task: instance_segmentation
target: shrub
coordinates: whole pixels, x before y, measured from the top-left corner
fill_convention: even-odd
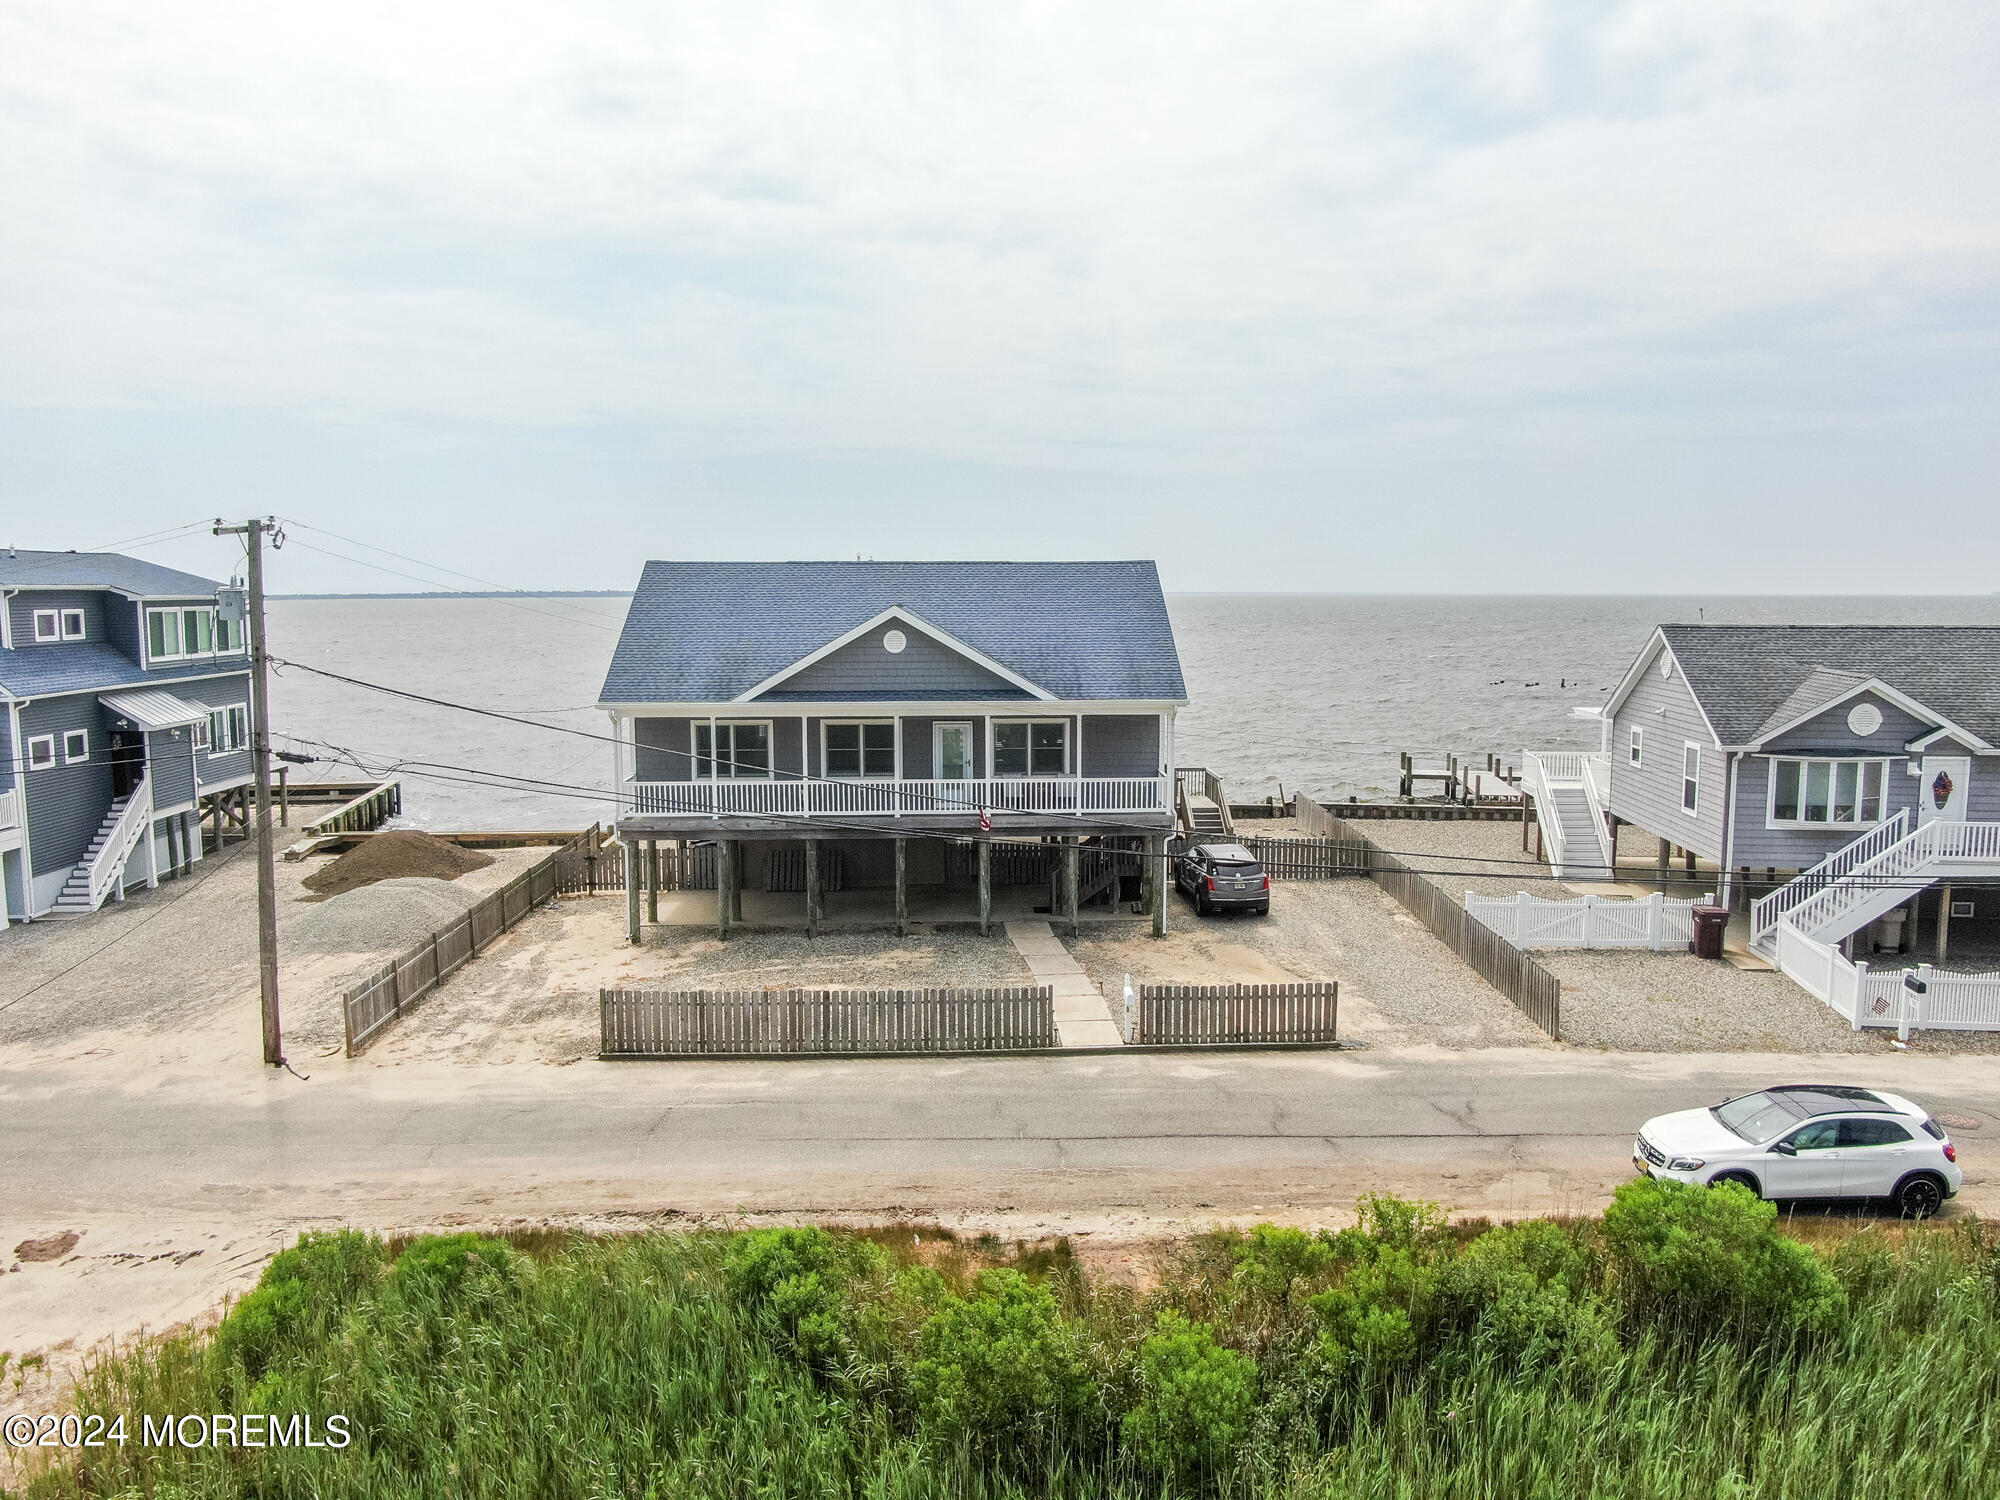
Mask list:
[[[1122,1437],[1137,1459],[1153,1470],[1181,1477],[1222,1467],[1247,1431],[1256,1396],[1257,1366],[1249,1357],[1218,1345],[1210,1328],[1166,1311],[1141,1348],[1144,1398],[1122,1419]]]
[[[1524,1366],[1570,1357],[1605,1357],[1615,1348],[1610,1320],[1594,1288],[1597,1278],[1595,1262],[1562,1225],[1538,1219],[1485,1232],[1442,1268],[1437,1287],[1438,1318],[1443,1327],[1469,1335],[1481,1350],[1509,1365]]]
[[[1325,1277],[1336,1264],[1336,1252],[1328,1239],[1291,1228],[1262,1223],[1253,1228],[1234,1250],[1235,1265],[1232,1281],[1237,1296],[1277,1308],[1285,1306],[1296,1291]]]
[[[1050,1290],[1011,1270],[990,1270],[979,1275],[971,1296],[951,1299],[921,1328],[911,1382],[923,1426],[937,1435],[1004,1452],[1017,1447],[1033,1448],[1070,1425],[1091,1398],[1093,1386]]]
[[[254,1289],[236,1304],[216,1329],[214,1350],[225,1366],[237,1365],[253,1382],[287,1351],[313,1345],[339,1323],[349,1309],[380,1281],[387,1258],[382,1241],[357,1231],[308,1232],[291,1248],[274,1257]]]
[[[1737,1183],[1706,1187],[1640,1178],[1619,1187],[1602,1223],[1623,1299],[1631,1315],[1684,1334],[1734,1332],[1749,1339],[1831,1329],[1845,1312],[1846,1298],[1834,1276],[1811,1250],[1776,1233],[1776,1208]]]
[[[488,1287],[511,1280],[516,1254],[507,1241],[467,1232],[450,1235],[421,1236],[406,1247],[396,1261],[396,1279],[403,1289],[424,1291],[443,1301],[454,1300],[477,1283]]]
[[[725,1280],[733,1300],[753,1314],[771,1319],[783,1344],[799,1358],[828,1372],[841,1366],[853,1352],[856,1316],[849,1291],[855,1281],[882,1273],[890,1263],[887,1254],[876,1244],[811,1227],[754,1230],[733,1240],[724,1261]]]

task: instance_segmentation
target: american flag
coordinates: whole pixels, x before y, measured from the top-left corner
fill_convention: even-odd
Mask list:
[[[983,805],[980,810],[979,820],[982,831],[990,832],[992,828],[992,822],[988,811]]]

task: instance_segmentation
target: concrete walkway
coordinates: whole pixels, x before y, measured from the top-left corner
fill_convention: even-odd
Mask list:
[[[1059,1045],[1071,1048],[1122,1047],[1125,1041],[1104,997],[1058,939],[1048,921],[1026,920],[1005,923],[1008,937],[1028,965],[1037,983],[1051,987]]]

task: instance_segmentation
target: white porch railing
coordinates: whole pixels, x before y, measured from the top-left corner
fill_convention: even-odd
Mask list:
[[[1668,898],[1657,892],[1643,899],[1624,900],[1587,896],[1571,900],[1548,900],[1522,892],[1514,896],[1482,897],[1468,890],[1465,899],[1466,913],[1519,948],[1643,948],[1662,950],[1686,948],[1693,938],[1692,907],[1713,903],[1713,894],[1697,900]]]
[[[1923,886],[1958,867],[1970,867],[1966,873],[2000,869],[2000,822],[1970,822],[1939,820],[1922,825],[1830,878],[1821,877],[1818,887],[1803,896],[1782,919],[1806,933],[1844,935],[1831,929],[1865,905],[1880,905],[1885,894],[1907,899]],[[1875,834],[1855,843],[1876,845]],[[1806,879],[1803,875],[1774,896]]]
[[[149,775],[142,775],[127,799],[126,804],[111,832],[93,858],[89,870],[89,900],[92,911],[97,908],[122,875],[127,858],[151,826],[153,802]]]
[[[1960,974],[1938,971],[1927,964],[1913,970],[1874,971],[1868,963],[1851,963],[1835,945],[1819,942],[1786,919],[1777,928],[1775,956],[1778,968],[1855,1027],[1945,1030],[2000,1031],[2000,973]],[[1905,981],[1913,974],[1924,987],[1920,993]]]
[[[1615,870],[1615,851],[1610,845],[1609,825],[1606,817],[1610,795],[1610,770],[1608,757],[1601,755],[1585,755],[1583,759],[1583,787],[1599,852],[1606,870]]]
[[[19,827],[21,823],[20,810],[20,798],[18,790],[11,789],[0,793],[0,830],[9,830]]]
[[[952,816],[975,818],[981,812],[1085,815],[1171,812],[1172,780],[1164,776],[1122,778],[1010,777],[942,780],[881,778],[853,780],[742,778],[679,782],[627,782],[624,811],[639,816],[855,817]]]
[[[1752,904],[1751,930],[1753,943],[1769,935],[1788,914],[1859,866],[1877,857],[1905,837],[1909,830],[1910,810],[1903,809],[1874,829],[1836,851],[1783,886]]]
[[[1544,755],[1523,750],[1521,789],[1534,801],[1544,844],[1543,854],[1552,870],[1564,867],[1567,852],[1561,821],[1554,803],[1553,784],[1567,772],[1572,772],[1579,779],[1581,775],[1580,756],[1563,753]]]
[[[1534,799],[1543,831],[1544,853],[1551,868],[1560,871],[1572,863],[1580,868],[1615,867],[1608,841],[1605,813],[1608,806],[1610,773],[1606,756],[1582,752],[1534,752],[1523,749],[1521,790]],[[1557,790],[1580,792],[1585,804],[1593,836],[1592,848],[1571,850],[1556,803]]]

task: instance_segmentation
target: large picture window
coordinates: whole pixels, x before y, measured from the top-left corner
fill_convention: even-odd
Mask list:
[[[1887,761],[1800,757],[1772,759],[1769,822],[1772,826],[1866,826],[1879,822],[1885,813],[1884,794],[1887,781]]]
[[[768,722],[740,722],[715,724],[711,742],[711,725],[699,722],[695,727],[696,775],[698,779],[742,777],[764,778],[770,776],[770,747],[771,729]]]
[[[892,721],[873,722],[829,722],[822,725],[825,775],[831,778],[868,778],[891,777],[895,775],[895,728]]]
[[[210,754],[220,755],[246,750],[249,740],[247,705],[236,704],[210,710],[205,742],[198,736],[196,748],[206,748]]]
[[[993,771],[997,776],[1060,776],[1068,773],[1068,720],[999,722],[994,725]]]
[[[146,613],[148,661],[154,663],[234,653],[242,650],[242,628],[217,619],[217,611],[212,607],[149,608]]]

